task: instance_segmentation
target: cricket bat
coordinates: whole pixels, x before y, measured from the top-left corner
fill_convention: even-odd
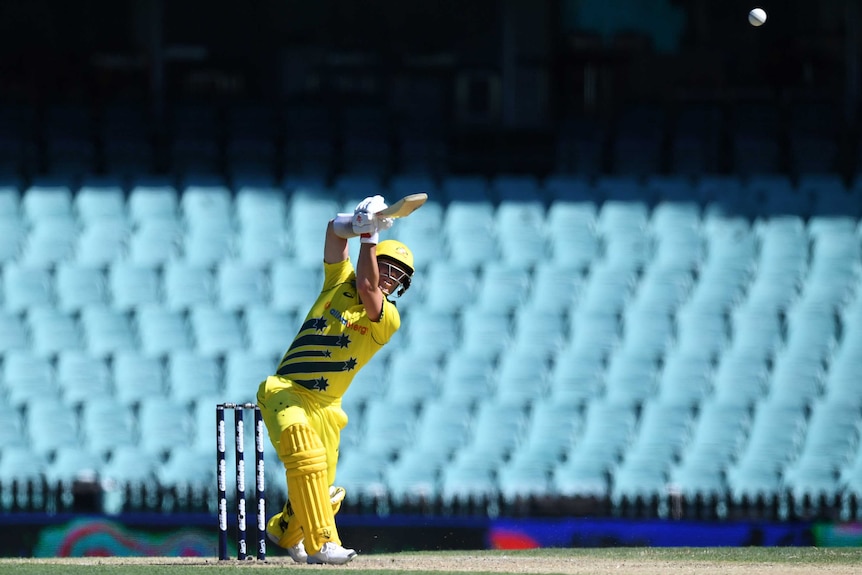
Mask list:
[[[427,201],[428,197],[427,193],[414,193],[406,196],[396,202],[383,210],[375,213],[376,217],[393,218],[400,218],[408,216],[420,207]]]

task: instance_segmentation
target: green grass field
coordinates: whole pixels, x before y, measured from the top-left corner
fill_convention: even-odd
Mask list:
[[[265,562],[251,561],[241,563],[235,560],[220,562],[212,558],[93,558],[71,559],[0,559],[0,573],[7,575],[77,574],[112,575],[196,575],[204,569],[217,569],[227,571],[280,569],[298,572],[310,570],[338,570],[365,575],[468,573],[474,575],[488,573],[553,573],[583,575],[643,575],[672,573],[737,574],[793,574],[826,573],[843,574],[862,573],[862,548],[613,548],[591,549],[549,549],[525,551],[432,552],[371,555],[362,555],[345,567],[297,565],[282,557],[274,558]]]

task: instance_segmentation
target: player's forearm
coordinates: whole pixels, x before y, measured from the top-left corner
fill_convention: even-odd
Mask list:
[[[359,256],[357,262],[356,274],[357,280],[357,288],[359,296],[366,308],[366,312],[372,321],[376,322],[382,309],[383,293],[379,288],[380,278],[376,255],[376,244],[368,243],[361,243]]]
[[[324,261],[327,263],[337,263],[348,259],[348,243],[347,239],[341,237],[336,233],[334,225],[334,220],[331,220],[327,226],[325,243],[324,248]]]

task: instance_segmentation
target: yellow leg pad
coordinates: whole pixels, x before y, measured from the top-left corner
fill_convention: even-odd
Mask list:
[[[306,424],[293,424],[284,430],[281,438],[289,498],[296,519],[302,528],[306,550],[310,554],[316,554],[325,543],[331,541],[340,545],[329,495],[328,478],[325,449],[316,433]]]

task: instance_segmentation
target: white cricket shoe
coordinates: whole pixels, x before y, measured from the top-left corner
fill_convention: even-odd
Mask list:
[[[294,562],[304,564],[308,562],[308,555],[304,546],[303,540],[293,546],[286,548],[287,552]]]
[[[332,542],[326,542],[317,554],[308,555],[307,564],[323,564],[342,565],[348,563],[357,555],[354,550],[345,548]]]

